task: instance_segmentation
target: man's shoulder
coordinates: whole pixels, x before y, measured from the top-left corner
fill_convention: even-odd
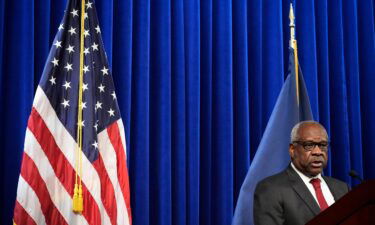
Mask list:
[[[285,184],[288,184],[288,178],[287,169],[284,170],[278,173],[267,177],[258,182],[257,187],[262,187],[266,186],[273,187],[279,187]]]
[[[328,176],[323,176],[324,180],[330,185],[332,185],[340,187],[345,189],[349,187],[348,186],[347,183],[344,182],[338,179]]]
[[[326,181],[336,184],[341,185],[347,185],[346,183],[336,178],[328,176],[322,176],[325,180]]]
[[[343,196],[347,193],[348,193],[350,189],[348,185],[344,182],[338,179],[332,177],[324,176],[323,177],[332,193],[335,199],[336,200],[337,200]]]

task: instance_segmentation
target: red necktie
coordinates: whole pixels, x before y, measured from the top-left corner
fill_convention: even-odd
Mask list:
[[[321,181],[320,179],[316,178],[315,179],[311,179],[310,182],[313,186],[315,190],[316,196],[320,206],[321,211],[326,210],[324,209],[328,208],[328,205],[323,195],[323,194],[320,183]]]

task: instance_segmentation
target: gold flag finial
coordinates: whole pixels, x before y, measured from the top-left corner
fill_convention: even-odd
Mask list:
[[[290,24],[289,23],[290,29],[290,47],[293,48],[294,53],[295,73],[295,78],[297,93],[297,102],[299,105],[299,69],[298,71],[299,66],[297,48],[297,42],[295,38],[295,18],[294,13],[293,6],[294,5],[290,4],[290,10],[289,14]]]
[[[293,47],[293,43],[295,40],[295,19],[293,7],[292,2],[290,5],[290,10],[289,14],[290,24],[289,23],[290,31],[290,47],[294,48]]]

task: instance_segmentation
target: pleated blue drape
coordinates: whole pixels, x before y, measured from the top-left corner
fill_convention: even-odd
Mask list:
[[[153,224],[190,224],[225,225],[230,224],[240,188],[260,140],[283,83],[288,65],[289,15],[290,0],[188,0],[95,0],[105,47],[111,67],[126,133],[133,219],[134,225]],[[294,0],[299,59],[309,94],[314,118],[324,124],[329,132],[332,145],[329,163],[325,173],[341,179],[353,185],[359,184],[347,175],[350,169],[354,169],[366,179],[375,178],[375,140],[372,135],[375,128],[375,73],[373,67],[375,63],[375,9],[373,0]],[[27,119],[31,109],[33,96],[41,75],[49,50],[65,9],[66,1],[36,0],[0,0],[0,141],[2,148],[0,152],[0,192],[1,224],[11,224]]]

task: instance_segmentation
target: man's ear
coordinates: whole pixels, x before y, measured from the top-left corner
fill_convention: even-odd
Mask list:
[[[289,154],[291,158],[295,158],[294,157],[295,146],[293,144],[289,144]]]

